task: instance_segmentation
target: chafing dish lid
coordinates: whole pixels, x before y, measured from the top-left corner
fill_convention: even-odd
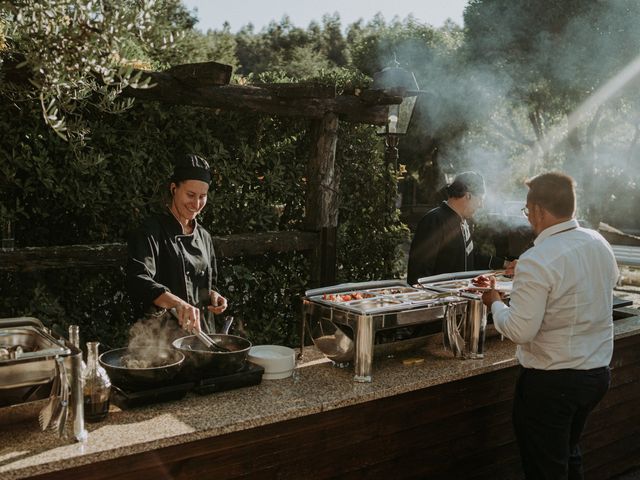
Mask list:
[[[41,329],[45,328],[41,321],[33,317],[14,317],[12,318],[0,318],[0,328],[4,328],[22,326],[29,326]]]
[[[350,283],[345,283],[337,285],[308,290],[305,292],[305,296],[312,297],[327,294],[351,291],[369,290],[371,289],[396,286],[401,287],[408,287],[408,285],[405,281],[397,279],[392,280],[383,280],[366,282]]]
[[[19,357],[5,356],[0,356],[0,363],[42,358],[51,357],[58,355],[68,355],[72,352],[62,341],[58,341],[51,335],[45,331],[41,323],[36,319],[30,319],[26,316],[18,319],[0,319],[0,347],[7,350],[19,345],[22,349]],[[30,321],[24,322],[25,319]]]
[[[438,282],[454,280],[459,279],[463,279],[474,278],[480,275],[491,273],[494,270],[480,270],[476,271],[454,272],[419,278],[418,283],[422,285],[426,285]]]

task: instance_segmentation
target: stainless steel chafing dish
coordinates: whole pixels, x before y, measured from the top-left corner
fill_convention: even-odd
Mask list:
[[[494,288],[502,293],[507,303],[512,289],[512,281],[510,277],[504,276],[504,271],[482,270],[478,271],[456,272],[420,278],[418,282],[422,288],[445,293],[455,294],[470,300],[468,305],[469,311],[464,322],[453,321],[450,317],[443,322],[443,335],[445,343],[453,352],[455,356],[466,358],[482,358],[487,322],[487,315],[486,308],[482,303],[482,293],[489,289],[479,287],[473,284],[472,279],[480,275],[492,275],[496,277],[496,284]]]
[[[82,364],[82,352],[63,338],[52,333],[37,319],[29,317],[0,319],[0,412],[10,416],[10,409],[20,406],[34,405],[33,409],[25,408],[21,410],[37,412],[42,405],[39,401],[48,397],[56,374],[56,358],[62,359],[62,364],[69,374],[71,394],[69,403],[73,428],[73,435],[77,441],[85,439],[83,399],[81,374]]]
[[[389,354],[424,346],[428,337],[442,331],[443,320],[448,319],[452,323],[465,323],[464,319],[471,314],[477,314],[476,309],[467,306],[478,299],[461,297],[457,292],[439,292],[410,286],[398,280],[346,284],[306,291],[303,301],[302,342],[308,332],[317,348],[333,361],[339,363],[354,361],[355,381],[368,382],[372,380],[372,366],[374,356]]]
[[[423,288],[443,292],[456,293],[461,294],[470,298],[476,298],[481,296],[482,292],[489,289],[480,287],[473,284],[472,279],[480,275],[490,275],[495,276],[496,282],[495,289],[508,296],[512,288],[512,279],[504,275],[504,271],[499,272],[488,270],[459,272],[420,278],[417,283]]]

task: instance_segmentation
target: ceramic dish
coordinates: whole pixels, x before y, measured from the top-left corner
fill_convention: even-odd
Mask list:
[[[282,379],[291,376],[295,367],[295,351],[288,347],[276,345],[259,345],[251,347],[248,354],[247,360],[258,365],[262,366],[265,370],[262,378],[267,380],[276,379]]]

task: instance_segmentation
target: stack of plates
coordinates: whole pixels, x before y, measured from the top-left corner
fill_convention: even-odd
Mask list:
[[[276,379],[282,379],[291,376],[295,367],[295,351],[287,347],[276,345],[258,345],[250,348],[248,355],[247,360],[263,367],[264,371],[262,378],[267,380]]]

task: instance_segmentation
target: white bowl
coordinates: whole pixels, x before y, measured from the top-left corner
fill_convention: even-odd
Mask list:
[[[291,376],[295,367],[295,351],[287,347],[276,345],[258,345],[250,348],[247,358],[248,361],[262,366],[265,370],[262,378],[267,380],[274,379],[281,379]]]

